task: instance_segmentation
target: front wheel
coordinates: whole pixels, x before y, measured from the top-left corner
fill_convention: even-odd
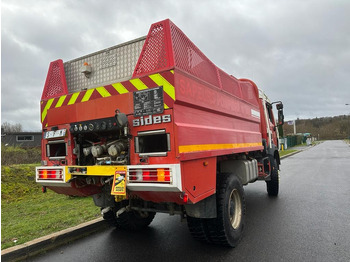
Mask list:
[[[268,195],[271,196],[277,196],[279,192],[279,173],[277,165],[275,158],[270,157],[271,169],[271,179],[270,181],[266,181]]]

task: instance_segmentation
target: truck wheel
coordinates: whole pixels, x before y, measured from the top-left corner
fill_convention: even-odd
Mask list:
[[[188,217],[188,225],[192,236],[196,239],[204,242],[227,246],[234,247],[238,244],[242,236],[245,223],[245,203],[243,187],[238,177],[231,174],[220,174],[218,178],[217,189],[217,218],[210,219],[196,218]]]
[[[279,174],[277,164],[275,159],[274,158],[270,158],[272,170],[271,175],[271,179],[270,181],[266,181],[268,195],[271,196],[277,196],[279,192]]]
[[[119,215],[119,217],[116,217],[116,223],[117,227],[128,230],[133,231],[137,231],[141,230],[145,228],[152,222],[154,218],[156,213],[154,212],[140,212],[133,210],[129,211],[127,211]]]
[[[117,226],[116,221],[116,215],[115,211],[112,210],[112,209],[107,212],[103,214],[103,219],[111,226]],[[101,210],[103,209],[102,207]]]
[[[207,223],[208,223],[210,219],[200,218],[196,218],[188,216],[187,217],[187,222],[190,233],[191,233],[192,237],[199,241],[207,243],[213,243],[213,242],[210,237],[210,235],[208,231],[208,228]]]

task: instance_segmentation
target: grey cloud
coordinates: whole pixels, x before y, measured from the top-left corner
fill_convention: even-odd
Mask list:
[[[58,1],[36,0],[2,0],[2,121],[21,122],[26,130],[38,130],[40,126],[39,101],[50,61],[60,58],[66,61],[147,34],[151,24],[169,17],[216,65],[238,78],[250,78],[274,100],[284,100],[286,119],[330,116],[348,113],[344,103],[350,103],[350,97],[348,76],[350,57],[350,35],[348,27],[350,23],[350,2],[345,0],[328,1],[324,0],[296,1],[212,1],[206,0],[200,1],[102,1],[90,0],[82,1],[64,0]]]

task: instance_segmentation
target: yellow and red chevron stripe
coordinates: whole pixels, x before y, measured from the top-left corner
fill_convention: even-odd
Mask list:
[[[41,100],[41,120],[43,127],[47,126],[47,113],[50,108],[58,108],[63,106],[72,105],[77,103],[81,103],[96,99],[118,95],[159,86],[163,86],[164,96],[164,108],[167,109],[172,107],[174,103],[175,99],[174,76],[174,70],[154,74],[139,78],[112,84],[82,91],[53,98],[46,100]]]

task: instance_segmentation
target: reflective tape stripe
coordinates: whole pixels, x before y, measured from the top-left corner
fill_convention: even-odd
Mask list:
[[[122,94],[130,92],[120,83],[116,83],[111,85],[116,89],[119,94]]]
[[[179,146],[179,153],[188,153],[202,151],[220,150],[229,149],[244,148],[251,147],[255,147],[262,146],[262,143],[238,143],[236,144],[214,144],[194,145],[189,145]]]
[[[175,99],[175,90],[174,86],[173,86],[163,77],[159,74],[154,74],[149,76],[156,84],[163,87],[164,92],[166,92],[174,101]]]
[[[101,87],[97,87],[96,89],[100,94],[102,97],[108,97],[112,95],[102,86]]]
[[[81,101],[81,102],[85,102],[89,100],[91,96],[94,91],[94,89],[88,89],[85,94]]]
[[[52,98],[48,100],[46,105],[45,106],[45,107],[42,113],[42,123],[45,119],[47,114],[47,111],[51,106],[54,100],[54,98]]]
[[[133,79],[129,81],[132,83],[130,84],[132,84],[139,90],[149,89],[148,88],[140,79]]]
[[[68,103],[68,105],[71,105],[75,103],[80,93],[78,92],[76,93],[74,93],[71,97]]]
[[[64,102],[66,97],[68,96],[66,95],[64,95],[60,97],[55,107],[57,108],[62,106],[63,102]]]

